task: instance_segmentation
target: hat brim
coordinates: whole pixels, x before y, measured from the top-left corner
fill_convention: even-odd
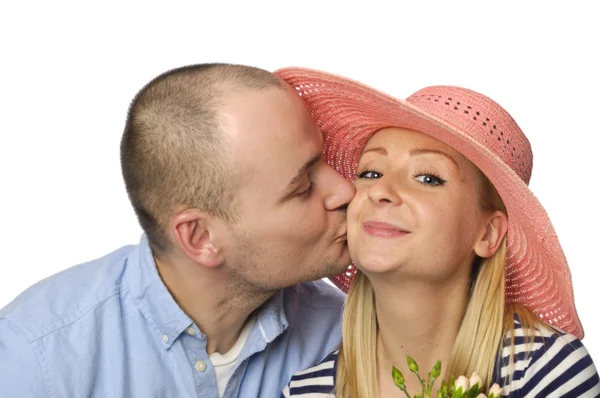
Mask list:
[[[542,205],[519,175],[498,156],[462,130],[410,103],[390,96],[353,80],[327,73],[303,68],[284,68],[275,73],[297,90],[306,103],[311,114],[324,133],[324,157],[328,163],[349,180],[354,180],[359,157],[368,139],[378,130],[388,127],[400,127],[424,133],[452,147],[471,161],[484,173],[494,186],[507,208],[509,222],[507,238],[506,287],[506,303],[521,303],[547,323],[582,339],[584,333],[575,308],[570,270],[554,229],[548,216]],[[331,278],[332,283],[347,292],[356,270],[350,269],[344,273]]]

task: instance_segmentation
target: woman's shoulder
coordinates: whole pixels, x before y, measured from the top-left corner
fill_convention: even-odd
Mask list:
[[[505,395],[511,395],[517,391],[519,396],[562,396],[566,394],[570,396],[591,396],[596,397],[600,392],[600,382],[598,374],[590,355],[580,339],[573,335],[543,324],[536,325],[533,329],[524,329],[518,319],[515,318],[514,336],[507,335],[504,341],[501,358],[500,379],[511,381],[504,385],[503,391]],[[510,366],[510,356],[512,352],[514,357],[514,364]]]
[[[337,360],[339,351],[334,351],[327,356],[322,362],[310,368],[294,373],[289,383],[284,389],[281,396],[287,398],[289,397],[300,396],[304,398],[324,398],[335,397],[333,392],[335,385],[335,377],[337,370]]]

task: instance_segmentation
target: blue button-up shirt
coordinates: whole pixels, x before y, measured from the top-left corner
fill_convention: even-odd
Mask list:
[[[137,245],[124,247],[100,259],[73,267],[40,282],[28,289],[0,312],[0,397],[12,398],[71,397],[135,398],[218,397],[216,376],[206,349],[206,337],[176,303],[159,277],[146,237]],[[293,373],[319,362],[338,345],[341,339],[341,317],[344,294],[323,281],[299,284],[279,291],[259,309],[256,321],[241,352],[233,374],[224,393],[224,397],[278,397]]]

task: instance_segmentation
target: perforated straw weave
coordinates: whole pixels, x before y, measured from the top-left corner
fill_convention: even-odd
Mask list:
[[[377,131],[386,127],[401,127],[425,133],[451,146],[473,162],[490,180],[503,200],[508,212],[509,225],[507,239],[506,284],[505,293],[506,303],[520,303],[533,311],[547,323],[583,339],[584,332],[575,308],[571,275],[566,259],[546,211],[528,187],[533,164],[533,158],[530,143],[511,116],[499,105],[490,99],[473,91],[457,87],[438,86],[425,88],[411,95],[406,101],[397,99],[350,79],[318,71],[302,68],[285,68],[275,73],[295,88],[306,103],[313,117],[322,129],[325,139],[324,155],[328,163],[349,180],[353,181],[356,175],[358,159],[368,139]],[[335,285],[347,292],[357,270],[352,264],[346,272],[331,278]]]

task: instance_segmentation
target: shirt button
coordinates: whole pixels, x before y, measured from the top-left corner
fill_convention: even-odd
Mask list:
[[[200,360],[198,361],[197,361],[195,366],[198,371],[200,372],[204,372],[206,369],[206,363],[204,361]]]
[[[191,327],[189,327],[186,329],[186,333],[191,336],[194,336],[196,333],[195,329]]]
[[[163,334],[162,333],[161,338],[164,343],[168,343],[169,341],[169,339],[167,335],[166,334]]]

